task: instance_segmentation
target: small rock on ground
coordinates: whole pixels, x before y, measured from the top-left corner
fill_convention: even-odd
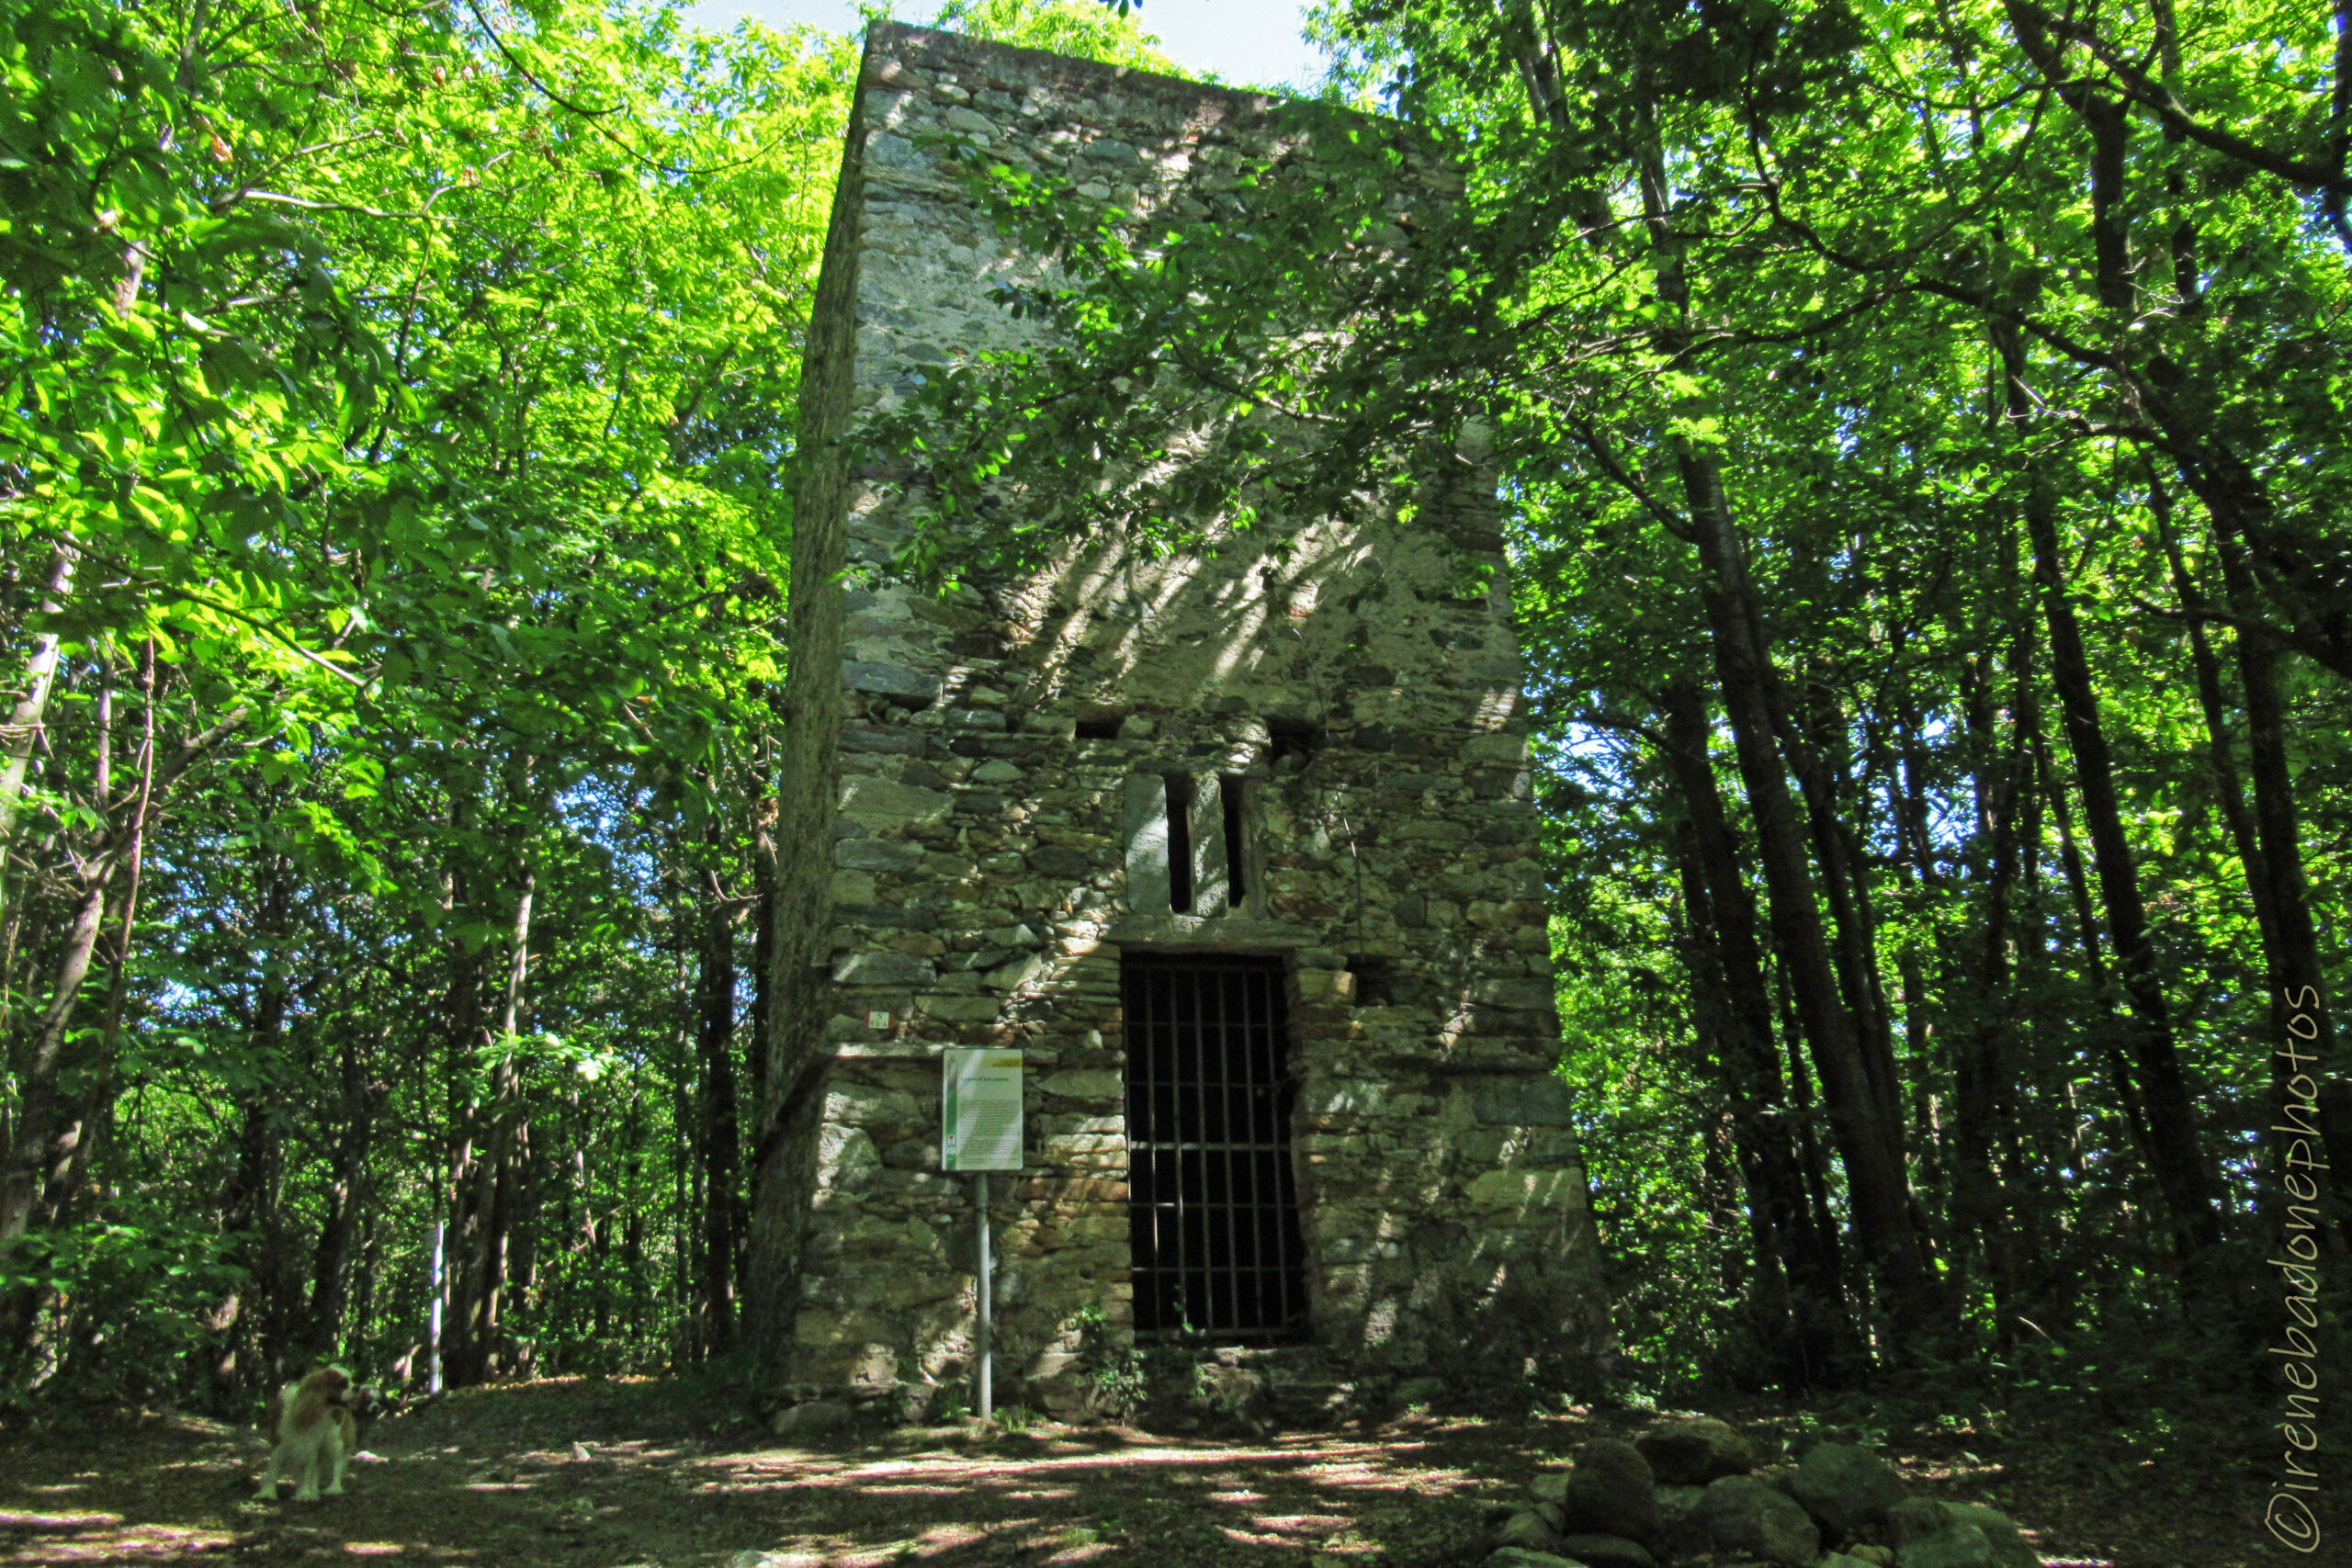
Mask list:
[[[1635,1445],[1647,1461],[1655,1478],[1659,1483],[1702,1485],[1721,1476],[1749,1472],[1757,1462],[1757,1454],[1748,1440],[1726,1423],[1708,1416],[1678,1421],[1653,1430],[1635,1439]]]
[[[1890,1510],[1905,1500],[1900,1479],[1882,1459],[1863,1449],[1847,1444],[1821,1443],[1804,1454],[1790,1482],[1795,1499],[1834,1536],[1849,1536],[1883,1520]]]
[[[1486,1568],[1586,1568],[1569,1559],[1537,1551],[1519,1548],[1501,1548],[1491,1553],[1486,1561]]]
[[[1640,1543],[1626,1538],[1606,1534],[1578,1533],[1563,1536],[1557,1544],[1559,1551],[1593,1568],[1657,1568],[1657,1560]]]
[[[1699,1512],[1719,1551],[1759,1556],[1788,1568],[1808,1568],[1820,1551],[1818,1529],[1802,1507],[1785,1495],[1749,1476],[1722,1477],[1709,1485]]]
[[[1567,1489],[1566,1510],[1569,1528],[1580,1532],[1622,1536],[1646,1542],[1657,1539],[1660,1522],[1654,1495],[1655,1483],[1646,1461],[1632,1443],[1606,1438],[1587,1442],[1577,1450]]]

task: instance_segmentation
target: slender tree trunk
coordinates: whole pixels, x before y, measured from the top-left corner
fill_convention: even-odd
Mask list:
[[[1988,765],[1978,774],[1977,792],[1990,801],[1992,855],[1983,905],[1983,938],[1974,976],[1975,1019],[1954,1050],[1956,1162],[1952,1208],[1955,1235],[1973,1238],[1981,1249],[1993,1293],[1996,1337],[2005,1349],[2013,1339],[2017,1292],[2007,1189],[1993,1165],[2006,1089],[2014,1071],[2007,1045],[2012,989],[2008,953],[2011,942],[2011,898],[2018,878],[2021,807],[2030,791],[2038,719],[2030,619],[2020,617],[2009,660],[2013,690],[2014,739],[2006,766],[1991,760],[1998,739],[1987,732],[1979,741]]]
[[[289,1321],[285,1226],[280,1212],[283,1180],[283,1127],[275,1084],[285,1068],[285,1028],[290,998],[282,953],[291,919],[291,870],[281,854],[265,847],[255,857],[254,928],[256,937],[251,1016],[246,1033],[248,1059],[259,1081],[241,1096],[236,1163],[223,1205],[222,1230],[237,1236],[228,1258],[245,1271],[244,1286],[217,1305],[212,1322],[222,1341],[212,1371],[216,1401],[224,1413],[243,1416],[245,1406],[282,1369],[273,1359],[293,1352],[283,1333]]]
[[[367,1167],[385,1089],[370,1080],[369,1056],[356,1030],[345,1030],[338,1053],[340,1113],[330,1154],[325,1211],[312,1260],[311,1292],[305,1335],[306,1348],[312,1356],[332,1357],[342,1340],[352,1265],[361,1239],[361,1215],[367,1212]],[[379,1045],[389,1032],[388,1029],[379,1032]]]
[[[2103,1068],[2129,1136],[2130,1145],[2144,1162],[2151,1157],[2152,1139],[2143,1100],[2119,1042],[2120,1022],[2113,1017],[2109,999],[2114,994],[2103,953],[2103,943],[2084,863],[2074,834],[2072,811],[2064,779],[2045,745],[2036,744],[2036,771],[2049,801],[2059,840],[2062,874],[2067,887],[2084,959],[2083,969],[2098,1004],[2085,1032],[2089,1043],[2086,1050]]]
[[[38,633],[26,661],[23,692],[13,705],[6,728],[0,740],[0,874],[5,874],[14,845],[16,818],[26,784],[30,759],[43,728],[61,646],[61,634],[53,630]],[[67,599],[77,555],[69,543],[61,542],[53,548],[39,613],[45,616],[61,615]]]
[[[716,874],[709,877],[710,902],[706,913],[698,980],[701,1002],[698,1038],[701,1087],[700,1128],[707,1193],[703,1212],[701,1305],[707,1354],[724,1354],[734,1342],[736,1280],[734,1269],[742,1227],[738,1170],[740,1148],[733,1049],[736,979],[733,919]],[[709,831],[715,852],[721,835],[715,818]]]
[[[480,1113],[481,1149],[474,1167],[462,1248],[457,1252],[461,1290],[453,1310],[465,1359],[451,1370],[452,1382],[481,1382],[504,1372],[502,1325],[511,1258],[511,1240],[518,1208],[514,1163],[521,1112],[520,1077],[512,1049],[503,1049],[492,1071],[490,1096]],[[518,1030],[521,994],[527,965],[536,876],[526,867],[518,879],[504,996],[497,1039],[510,1046]]]
[[[480,1359],[469,1333],[474,1315],[473,1283],[463,1262],[478,1254],[488,1218],[481,1200],[482,1111],[468,1086],[489,1037],[483,1005],[483,978],[479,953],[460,935],[452,934],[447,943],[448,987],[444,1004],[447,1064],[444,1070],[449,1148],[445,1201],[449,1217],[445,1236],[447,1311],[443,1327],[442,1363],[449,1385],[462,1386],[480,1380]],[[472,823],[471,804],[462,798],[453,803],[451,821],[453,851],[445,883],[445,918],[454,925],[472,906],[464,855]]]
[[[2314,1099],[2334,1189],[2339,1197],[2352,1201],[2352,1080],[2343,1073],[2303,863],[2287,743],[2288,720],[2279,675],[2279,655],[2273,642],[2259,633],[2241,630],[2236,637],[2237,661],[2248,715],[2248,747],[2262,887],[2256,896],[2273,913],[2267,953],[2274,1044],[2272,1077],[2273,1121],[2284,1124],[2286,1105]],[[2234,541],[2223,539],[2219,551],[2233,606],[2244,616],[2252,607],[2255,588],[2243,552]],[[2278,1153],[2283,1154],[2288,1134],[2280,1134]]]
[[[1781,684],[1766,654],[1763,666],[1769,711],[1803,801],[1825,901],[1830,911],[1831,954],[1845,1008],[1854,1022],[1877,1111],[1899,1164],[1904,1158],[1899,1072],[1894,1056],[1891,1021],[1876,958],[1875,928],[1861,852],[1843,820],[1838,783],[1824,756],[1825,749],[1791,713]],[[1826,732],[1843,718],[1833,709],[1811,728]],[[1765,647],[1760,618],[1750,607],[1757,646]]]
[[[2263,857],[2234,759],[2227,717],[2228,708],[2220,663],[2207,630],[2206,619],[2211,608],[2188,567],[2172,519],[2172,511],[2163,483],[2150,467],[2150,503],[2176,594],[2183,608],[2197,691],[2208,737],[2208,755],[2218,805],[2240,858],[2265,954],[2277,951],[2277,920]]]
[[[2175,1042],[2128,841],[2086,649],[2066,584],[2058,533],[2056,499],[2037,465],[2028,471],[2024,512],[2047,626],[2052,676],[2075,769],[2105,920],[2132,1021],[2132,1063],[2151,1133],[2150,1163],[2165,1200],[2184,1266],[2196,1261],[2221,1239],[2215,1203],[2219,1181],[2200,1145],[2190,1090]],[[2023,344],[2015,330],[1997,322],[1993,333],[2006,377],[2006,417],[2020,427],[2032,416]]]
[[[1905,1329],[1924,1326],[1933,1315],[1928,1275],[1901,1159],[1899,1130],[1886,1125],[1883,1097],[1859,1021],[1849,1008],[1817,908],[1815,885],[1788,783],[1776,713],[1778,686],[1745,558],[1714,457],[1683,436],[1671,440],[1702,572],[1702,592],[1727,718],[1757,838],[1775,940],[1820,1077],[1859,1238],[1883,1280],[1886,1300]],[[1660,334],[1668,351],[1679,350],[1690,302],[1678,239],[1671,229],[1663,162],[1653,140],[1639,172],[1657,292],[1675,324]]]
[[[1686,809],[1684,889],[1694,948],[1694,978],[1708,1006],[1714,1060],[1730,1103],[1758,1264],[1756,1310],[1758,1332],[1783,1385],[1796,1387],[1840,1380],[1857,1369],[1860,1350],[1845,1308],[1837,1257],[1821,1247],[1819,1234],[1808,1222],[1803,1177],[1791,1133],[1752,897],[1741,871],[1707,752],[1708,724],[1698,683],[1684,678],[1669,683],[1658,698],[1666,718],[1664,754]]]

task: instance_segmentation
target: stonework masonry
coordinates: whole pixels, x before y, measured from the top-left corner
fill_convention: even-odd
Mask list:
[[[785,799],[784,838],[831,845],[830,896],[803,952],[828,1066],[788,1358],[788,1396],[884,1399],[919,1415],[967,1375],[974,1323],[969,1179],[941,1172],[940,1054],[948,1045],[1018,1046],[1027,1054],[1025,1168],[997,1179],[999,1385],[1005,1398],[1069,1415],[1090,1399],[1085,1333],[1117,1343],[1133,1323],[1121,964],[1134,953],[1239,953],[1282,959],[1293,1082],[1290,1135],[1313,1347],[1364,1375],[1523,1374],[1530,1359],[1597,1349],[1606,1330],[1586,1187],[1557,1055],[1545,904],[1516,650],[1490,472],[1469,449],[1424,485],[1410,520],[1265,519],[1240,534],[1204,519],[1217,554],[1158,559],[1111,533],[1077,543],[1035,577],[935,595],[892,581],[905,469],[841,472],[834,516],[802,515],[803,539],[833,538],[846,558],[841,585],[796,582],[794,667],[840,669],[838,747],[827,789]],[[1230,169],[1284,133],[1264,97],[889,24],[869,32],[820,308],[854,315],[814,328],[855,349],[810,361],[808,398],[844,422],[895,405],[912,373],[1034,332],[990,301],[989,280],[1033,272],[941,155],[947,136],[1122,204],[1242,216]],[[1490,569],[1486,590],[1464,595],[1465,567]]]

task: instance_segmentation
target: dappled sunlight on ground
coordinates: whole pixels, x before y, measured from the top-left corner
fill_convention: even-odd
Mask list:
[[[910,1428],[854,1434],[827,1448],[775,1446],[729,1407],[683,1383],[549,1382],[459,1393],[434,1407],[368,1424],[345,1496],[311,1504],[250,1502],[263,1451],[254,1432],[187,1417],[141,1416],[0,1437],[0,1568],[17,1564],[401,1562],[451,1568],[729,1568],[741,1552],[768,1553],[774,1568],[1461,1568],[1482,1558],[1481,1506],[1510,1494],[1589,1437],[1636,1430],[1646,1418],[1630,1410],[1478,1421],[1413,1415],[1381,1428],[1222,1441],[1111,1427]],[[2134,1551],[2133,1540],[2224,1544],[2228,1529],[2140,1453],[2105,1453],[2076,1433],[2063,1452],[2098,1461],[2086,1485],[2061,1475],[2061,1446],[1922,1431],[1888,1433],[1888,1455],[1924,1495],[1992,1501],[2021,1520],[2052,1568],[2171,1568],[2183,1560],[2233,1568],[2236,1555]],[[1797,1434],[1800,1419],[1762,1409],[1726,1413],[1755,1433]]]

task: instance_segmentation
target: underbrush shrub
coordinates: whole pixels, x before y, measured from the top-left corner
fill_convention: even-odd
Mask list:
[[[200,1395],[204,1357],[198,1353],[217,1337],[217,1314],[248,1285],[248,1273],[228,1257],[240,1237],[175,1222],[160,1213],[28,1233],[7,1250],[0,1283],[18,1322],[28,1312],[31,1331],[7,1351],[0,1395],[17,1406],[72,1404],[132,1406],[178,1401]]]

